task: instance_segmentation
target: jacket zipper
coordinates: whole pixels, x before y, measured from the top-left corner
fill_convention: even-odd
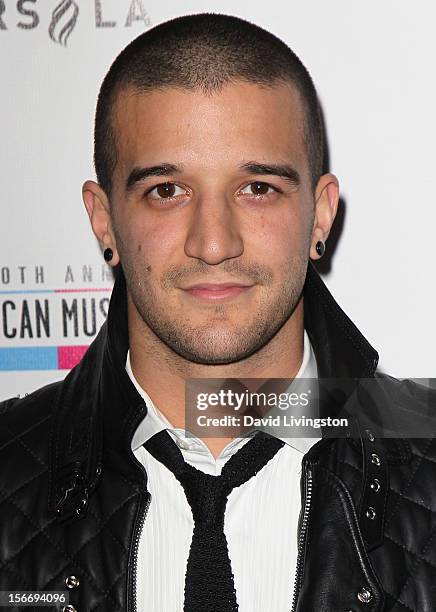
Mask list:
[[[305,493],[304,500],[304,509],[298,541],[298,546],[297,563],[291,612],[296,612],[296,605],[301,584],[302,573],[304,565],[304,550],[308,528],[309,516],[312,494],[312,470],[309,466],[304,472],[304,489]],[[128,610],[132,612],[137,612],[136,582],[137,580],[137,562],[139,545],[143,527],[149,508],[151,501],[151,495],[147,490],[145,498],[147,500],[143,506],[143,496],[141,499],[141,506],[139,516],[136,522],[133,537],[133,560],[131,568],[131,577],[129,584]]]
[[[141,505],[138,517],[135,524],[133,538],[131,571],[129,583],[128,604],[127,609],[132,612],[137,612],[137,595],[136,591],[137,573],[137,562],[139,545],[143,527],[151,501],[151,495],[148,490],[145,495],[145,505],[143,504],[144,496],[141,497]]]
[[[308,528],[310,507],[312,496],[312,470],[310,466],[306,469],[304,469],[304,508],[300,531],[298,538],[298,548],[296,572],[294,584],[294,588],[291,612],[295,612],[299,593],[301,586],[302,576],[304,565],[304,552]]]

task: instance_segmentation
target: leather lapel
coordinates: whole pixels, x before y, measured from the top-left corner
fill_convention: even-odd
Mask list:
[[[119,266],[110,302],[108,317],[80,363],[71,371],[62,383],[55,408],[51,438],[51,483],[48,507],[53,511],[65,497],[63,504],[65,516],[76,516],[76,511],[82,501],[96,485],[100,474],[102,450],[104,444],[128,451],[131,438],[136,427],[148,410],[124,369],[128,345],[127,298],[125,276]],[[305,325],[313,346],[317,361],[320,377],[339,377],[372,376],[377,366],[378,355],[352,322],[337,304],[310,261],[303,291]]]

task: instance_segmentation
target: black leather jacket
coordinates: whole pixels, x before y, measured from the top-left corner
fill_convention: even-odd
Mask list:
[[[128,343],[125,277],[120,271],[115,282],[108,318],[80,363],[60,382],[52,383],[20,399],[14,398],[0,403],[0,590],[69,590],[70,602],[78,612],[134,611],[137,552],[140,533],[148,509],[147,475],[131,451],[131,437],[147,409],[124,369]],[[408,381],[402,382],[376,372],[378,355],[339,307],[310,263],[304,290],[305,326],[314,348],[320,377],[349,377],[375,379],[377,402],[369,391],[363,398],[361,414],[351,420],[355,433],[348,438],[324,437],[304,456],[301,481],[302,505],[299,526],[299,554],[294,598],[290,597],[289,612],[394,611],[436,612],[436,446],[431,430],[427,438],[402,439],[374,437],[364,423],[374,423],[386,411],[405,410],[411,423],[436,403],[434,392]],[[293,591],[294,577],[289,576],[290,595]]]

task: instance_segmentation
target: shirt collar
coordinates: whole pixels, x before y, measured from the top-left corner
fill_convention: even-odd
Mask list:
[[[304,346],[303,359],[300,368],[295,377],[295,378],[310,379],[318,379],[318,371],[317,364],[313,348],[306,330],[304,330]],[[311,437],[312,438],[297,437],[293,438],[283,437],[279,437],[283,442],[304,454],[305,454],[318,439],[323,436],[319,435],[319,438]],[[315,395],[318,395],[317,390]]]
[[[131,368],[130,355],[130,350],[128,350],[126,360],[125,369],[136,389],[146,404],[148,409],[147,414],[137,428],[133,436],[131,445],[132,450],[136,450],[155,434],[165,429],[169,430],[177,436],[184,435],[184,430],[175,428],[164,415],[156,406],[145,390],[140,386],[133,373]],[[295,378],[307,378],[316,379],[318,375],[316,361],[313,349],[306,330],[304,330],[304,342],[303,357],[301,365]],[[303,438],[280,438],[282,441],[303,453],[307,452],[317,438]]]

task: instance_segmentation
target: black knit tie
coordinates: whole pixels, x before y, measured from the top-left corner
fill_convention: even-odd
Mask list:
[[[186,569],[184,612],[234,612],[239,610],[224,528],[224,515],[228,496],[234,488],[240,486],[261,470],[284,444],[281,440],[260,432],[255,435],[229,459],[218,476],[209,475],[186,463],[181,452],[166,430],[162,430],[147,441],[144,446],[153,456],[171,470],[182,485],[191,508],[194,522],[193,535]]]

